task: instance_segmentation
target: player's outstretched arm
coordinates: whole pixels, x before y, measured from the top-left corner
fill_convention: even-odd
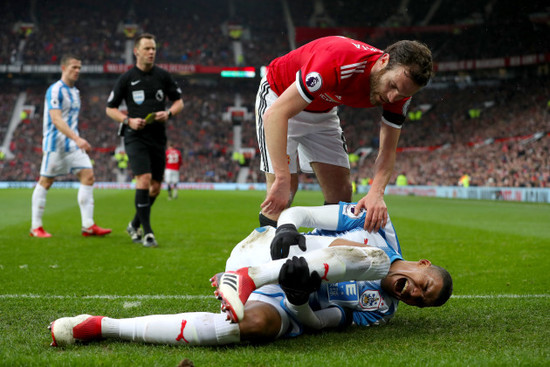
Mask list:
[[[400,129],[393,128],[382,122],[380,132],[380,146],[378,155],[375,162],[375,174],[373,182],[369,191],[357,204],[357,210],[366,209],[366,215],[364,229],[370,232],[376,232],[381,228],[386,226],[388,219],[388,212],[387,207],[384,201],[384,192],[389,181],[395,165],[396,155],[396,149],[398,144],[400,133]]]

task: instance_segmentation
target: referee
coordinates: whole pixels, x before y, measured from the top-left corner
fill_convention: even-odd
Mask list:
[[[136,38],[134,48],[136,66],[120,76],[109,96],[106,111],[107,115],[112,119],[120,123],[120,133],[124,138],[125,150],[128,155],[130,166],[136,178],[136,187],[135,202],[136,214],[126,229],[133,242],[137,243],[142,242],[145,247],[158,247],[150,222],[151,207],[160,192],[165,165],[166,135],[165,123],[168,119],[182,111],[184,105],[181,95],[181,90],[168,72],[154,65],[156,53],[156,40],[152,34],[144,33]],[[128,110],[127,115],[118,108],[124,99]],[[172,101],[170,108],[166,110],[166,99]]]

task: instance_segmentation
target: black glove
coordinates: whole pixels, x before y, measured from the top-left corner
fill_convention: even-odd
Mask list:
[[[286,295],[289,302],[295,305],[303,305],[308,301],[310,293],[317,291],[320,287],[321,283],[321,278],[317,272],[315,271],[310,274],[309,268],[306,260],[302,257],[299,258],[295,256],[293,258],[286,261],[281,268],[279,275],[279,283]]]
[[[296,227],[292,224],[285,224],[278,227],[274,238],[271,243],[271,256],[273,260],[284,258],[288,257],[290,246],[294,245],[298,245],[301,250],[306,251],[305,237],[297,231]]]

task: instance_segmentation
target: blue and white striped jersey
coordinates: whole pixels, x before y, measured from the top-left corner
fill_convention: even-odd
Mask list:
[[[314,310],[335,306],[353,311],[353,320],[356,325],[366,326],[384,324],[391,318],[397,309],[398,300],[387,294],[381,287],[381,281],[350,281],[335,283],[323,283],[319,291],[310,298],[310,304]],[[389,219],[387,225],[376,233],[370,233],[363,229],[366,211],[357,216],[352,212],[356,204],[339,202],[339,209],[338,228],[334,231],[314,229],[311,234],[339,237],[381,248],[389,257],[391,262],[403,259],[401,250],[395,230]]]
[[[42,146],[43,152],[69,152],[79,149],[75,142],[64,135],[54,125],[50,115],[50,110],[58,109],[61,110],[63,120],[67,123],[70,128],[78,135],[78,119],[81,103],[79,90],[75,87],[69,87],[60,79],[48,88],[45,98],[43,122],[43,139]]]

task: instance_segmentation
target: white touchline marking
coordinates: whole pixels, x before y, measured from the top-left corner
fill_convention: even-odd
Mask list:
[[[205,296],[207,295],[86,295],[82,296],[70,295],[52,295],[30,294],[0,294],[0,299],[39,299],[43,298],[52,299],[117,299],[125,300],[132,299],[144,300],[167,299],[190,300],[197,299],[208,299],[217,300],[213,295]],[[533,298],[550,298],[550,294],[496,294],[492,295],[452,295],[451,298],[458,299],[485,299],[524,298],[528,299]]]
[[[86,295],[82,296],[70,295],[51,295],[29,294],[0,294],[0,299],[13,298],[19,298],[38,299],[42,298],[57,299],[125,299],[139,299],[143,300],[152,299],[206,299],[210,298],[214,300],[217,299],[213,296],[197,295]]]
[[[527,294],[523,295],[519,294],[497,294],[495,295],[452,295],[451,298],[464,299],[489,299],[510,298],[549,298],[550,294]]]

